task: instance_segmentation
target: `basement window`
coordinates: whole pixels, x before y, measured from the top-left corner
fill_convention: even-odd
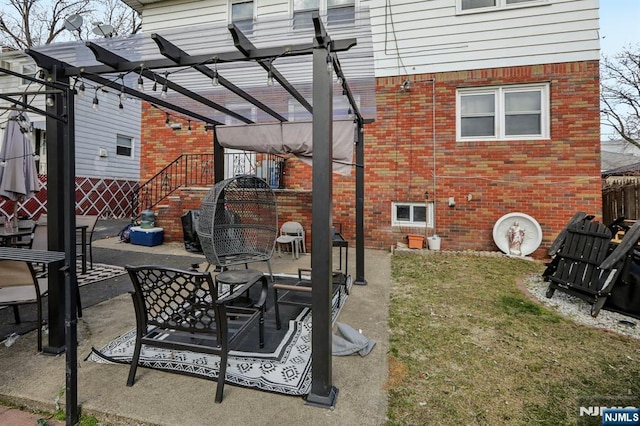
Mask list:
[[[392,202],[392,226],[403,226],[426,227],[433,227],[433,203],[427,202]]]

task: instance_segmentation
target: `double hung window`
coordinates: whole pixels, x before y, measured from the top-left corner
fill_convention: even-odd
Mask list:
[[[312,13],[317,12],[321,15],[326,15],[328,26],[344,24],[353,24],[355,17],[355,0],[293,0],[293,24],[294,28],[309,28],[312,24]]]
[[[117,135],[116,140],[116,155],[128,157],[133,159],[133,139],[130,137],[121,135]]]
[[[549,138],[549,85],[545,84],[492,87],[488,88],[459,89],[457,93],[457,140],[482,140],[531,139],[542,139]]]

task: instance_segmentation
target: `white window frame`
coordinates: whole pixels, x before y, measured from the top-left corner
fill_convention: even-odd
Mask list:
[[[116,156],[123,158],[128,158],[133,159],[134,157],[134,149],[135,147],[134,142],[134,138],[130,136],[120,134],[116,134],[116,148],[115,150]],[[129,155],[125,155],[120,153],[118,153],[118,147],[130,148],[130,150],[131,150]],[[128,139],[130,142],[130,147],[128,147],[119,143],[121,139]]]
[[[256,20],[257,14],[257,0],[234,0],[230,0],[228,4],[228,21],[230,24],[234,22],[233,19],[233,15],[232,11],[233,9],[233,5],[239,3],[245,3],[249,1],[251,1],[253,10],[251,19],[252,21],[251,31],[253,31],[253,27]]]
[[[225,180],[234,177],[238,174],[255,174],[257,168],[256,153],[252,151],[247,151],[229,148],[225,148],[224,151],[225,164],[224,168],[225,174]],[[257,115],[257,109],[255,105],[248,103],[230,103],[225,105],[226,108],[236,112],[255,122]],[[226,114],[225,119],[225,125],[235,125],[242,124],[242,122]],[[249,116],[245,113],[248,112]]]
[[[434,220],[434,211],[433,202],[426,202],[392,202],[391,209],[392,226],[416,227],[421,228],[433,228]],[[397,207],[402,206],[410,206],[410,220],[408,221],[398,220],[397,215]],[[414,221],[414,207],[421,207],[426,208],[426,222]]]
[[[550,138],[550,88],[549,83],[538,83],[534,84],[498,86],[470,88],[461,88],[456,91],[456,137],[457,141],[490,141],[513,140],[544,140]],[[505,94],[519,92],[531,92],[538,91],[541,97],[540,124],[540,134],[505,135]],[[479,95],[482,94],[493,94],[495,103],[494,116],[494,135],[490,136],[462,136],[462,115],[461,111],[462,101],[462,97],[466,95]]]
[[[37,65],[35,64],[22,64],[20,68],[22,74],[32,77],[34,77],[38,69]],[[20,81],[20,85],[23,86],[27,86],[32,82],[29,80],[21,78]]]
[[[508,3],[515,0],[495,0],[496,6],[489,6],[466,9],[462,7],[463,0],[456,0],[456,14],[462,14],[477,13],[518,8],[547,5],[550,4],[548,0],[521,0],[515,3]]]
[[[290,7],[292,22],[294,22],[296,12],[308,12],[318,10],[319,14],[327,19],[328,19],[328,9],[330,9],[327,0],[317,0],[318,4],[318,8],[303,9],[298,11],[295,10],[294,0],[290,0]],[[348,1],[352,1],[352,6],[354,10],[354,20],[355,18],[355,14],[358,7],[359,0],[346,0]],[[334,23],[330,22],[325,22],[328,26],[352,24],[341,21],[339,21]],[[336,6],[330,7],[335,9],[343,7],[349,7],[350,5],[346,4],[343,6]]]

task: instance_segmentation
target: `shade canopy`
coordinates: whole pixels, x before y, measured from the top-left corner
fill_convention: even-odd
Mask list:
[[[304,162],[312,166],[313,139],[311,122],[288,122],[286,123],[259,124],[236,126],[222,126],[217,131],[217,138],[221,146],[228,148],[266,153],[283,155],[292,154]],[[355,128],[353,122],[349,121],[333,121],[333,172],[342,175],[349,175],[352,169]]]

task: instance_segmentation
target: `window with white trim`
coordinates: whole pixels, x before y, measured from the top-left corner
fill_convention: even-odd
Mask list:
[[[126,136],[121,135],[117,135],[116,140],[116,155],[133,158],[133,138]]]
[[[549,84],[542,84],[458,89],[456,102],[457,140],[491,140],[528,139],[548,139],[550,134],[549,125]]]
[[[33,64],[29,64],[27,65],[22,65],[22,69],[21,73],[28,76],[33,77],[35,77],[37,67]],[[31,82],[31,80],[25,79],[21,79],[21,85],[29,85]]]
[[[256,153],[251,151],[246,151],[229,148],[225,148],[224,152],[225,164],[225,179],[231,178],[239,175],[252,174],[256,174]],[[254,105],[243,103],[232,103],[224,105],[225,107],[255,122],[258,111]],[[225,118],[225,125],[233,125],[242,124],[243,122],[233,117],[227,115]]]
[[[392,226],[402,226],[425,227],[433,227],[433,202],[392,202]]]
[[[231,1],[230,8],[230,21],[236,25],[243,33],[247,34],[253,32],[254,8],[254,1],[239,0],[241,1]]]
[[[299,28],[310,28],[312,24],[312,13],[317,12],[323,16],[327,17],[326,22],[328,26],[346,24],[353,24],[355,21],[355,0],[293,0],[293,25],[294,29]]]
[[[527,6],[531,4],[547,4],[549,0],[457,0],[457,8],[459,12],[476,11],[481,11],[503,9],[514,7],[518,7]]]

